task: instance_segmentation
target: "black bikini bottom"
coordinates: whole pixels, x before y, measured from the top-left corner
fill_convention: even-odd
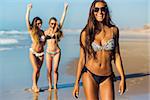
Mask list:
[[[100,76],[93,73],[89,70],[88,70],[86,66],[84,66],[84,68],[82,70],[82,75],[84,72],[88,72],[86,71],[90,72],[97,84],[98,84],[102,83],[106,78],[107,80],[107,78],[112,76],[112,74],[108,76]]]

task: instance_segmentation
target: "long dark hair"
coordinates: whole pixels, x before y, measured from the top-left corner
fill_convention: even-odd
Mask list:
[[[34,17],[31,24],[31,29],[37,28],[37,21],[40,20],[42,24],[42,19],[38,17]]]
[[[34,17],[31,24],[31,29],[33,36],[34,40],[37,42],[39,42],[41,35],[43,35],[43,30],[39,29],[37,26],[37,21],[40,20],[42,25],[42,19],[38,17]]]
[[[61,31],[60,26],[58,26],[58,28],[56,32],[57,32],[57,40],[60,41],[60,39],[64,36],[62,30]],[[51,17],[49,20],[49,25],[52,19],[53,20],[57,22],[58,22],[56,18],[55,17]]]
[[[101,22],[102,24],[107,26],[110,27],[115,26],[112,21],[110,17],[109,9],[108,8],[107,3],[103,0],[94,0],[93,3],[92,3],[90,8],[88,20],[86,25],[82,31],[80,32],[82,33],[84,31],[86,32],[86,36],[85,45],[84,47],[81,41],[81,34],[80,36],[80,45],[88,55],[90,58],[90,56],[94,56],[95,58],[96,51],[95,53],[91,46],[91,44],[94,40],[95,34],[101,31],[102,29],[102,28],[99,23],[95,18],[94,13],[95,4],[98,2],[100,2],[104,3],[104,4],[106,8],[105,12],[106,12],[104,20]]]

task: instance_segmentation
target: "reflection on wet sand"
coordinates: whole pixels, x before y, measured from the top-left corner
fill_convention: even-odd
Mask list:
[[[54,93],[54,100],[58,100],[58,90],[55,90],[51,91],[49,91],[49,95],[47,100],[53,100],[52,96],[52,92]]]
[[[49,93],[48,92],[47,100],[58,100],[58,90],[53,90],[52,91],[48,91]],[[33,95],[33,100],[38,100],[39,96],[39,93],[35,93],[31,94]],[[54,99],[52,95],[52,94],[54,94]]]
[[[33,93],[33,100],[38,100],[39,94],[40,93]]]

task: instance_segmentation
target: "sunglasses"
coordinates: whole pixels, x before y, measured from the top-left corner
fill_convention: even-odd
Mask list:
[[[102,8],[95,7],[94,10],[94,12],[102,11],[106,12],[107,7],[100,7]]]
[[[56,25],[56,23],[49,23],[52,25]]]
[[[41,23],[37,23],[37,25],[43,24]]]

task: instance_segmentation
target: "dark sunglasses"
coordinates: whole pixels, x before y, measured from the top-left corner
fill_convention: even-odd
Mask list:
[[[52,25],[56,25],[56,23],[49,23]]]
[[[103,11],[105,12],[107,8],[108,7],[100,7],[102,8],[95,7],[94,10],[94,12]]]
[[[43,24],[41,23],[37,23],[37,25]]]

